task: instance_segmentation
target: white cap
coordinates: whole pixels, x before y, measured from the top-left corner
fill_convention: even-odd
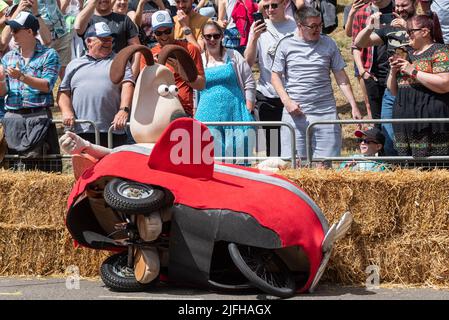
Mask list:
[[[163,10],[161,10],[154,13],[153,14],[151,20],[153,32],[162,27],[164,27],[173,28],[174,24],[172,19],[170,15],[167,11]]]
[[[86,32],[85,35],[86,38],[91,37],[107,37],[112,35],[112,33],[108,25],[104,22],[97,22],[89,27]]]

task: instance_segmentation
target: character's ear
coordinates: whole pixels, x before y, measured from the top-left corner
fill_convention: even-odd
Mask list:
[[[122,80],[124,76],[127,63],[130,58],[134,53],[138,52],[142,53],[145,59],[147,65],[154,65],[154,60],[151,51],[148,47],[141,45],[132,45],[126,47],[119,52],[114,58],[113,62],[110,69],[110,77],[111,81],[115,84],[119,84]]]
[[[176,45],[167,45],[162,48],[159,54],[158,59],[158,63],[164,65],[169,57],[175,58],[179,63],[179,74],[183,80],[190,82],[197,80],[198,72],[195,63],[192,58],[189,54],[187,50],[180,46]]]

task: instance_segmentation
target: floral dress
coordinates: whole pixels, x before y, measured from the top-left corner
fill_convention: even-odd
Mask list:
[[[432,91],[424,86],[418,81],[407,75],[400,73],[398,75],[398,91],[393,111],[393,119],[410,118],[449,118],[449,93],[441,94]],[[395,147],[399,155],[404,156],[414,156],[419,157],[443,155],[449,155],[449,123],[398,123],[393,125],[395,136]],[[413,65],[418,71],[435,74],[449,72],[449,47],[442,44],[435,43],[431,47],[421,54],[416,54],[410,53],[410,58]]]

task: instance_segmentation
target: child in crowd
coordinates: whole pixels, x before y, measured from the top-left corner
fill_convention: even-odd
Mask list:
[[[385,141],[385,137],[383,133],[378,129],[374,127],[364,131],[360,130],[355,131],[355,136],[359,138],[360,142],[359,148],[361,153],[353,156],[356,159],[352,161],[345,161],[340,165],[339,169],[348,169],[351,171],[372,171],[376,172],[381,171],[385,171],[388,167],[384,164],[378,161],[366,160],[358,159],[365,157],[372,157],[383,151]]]

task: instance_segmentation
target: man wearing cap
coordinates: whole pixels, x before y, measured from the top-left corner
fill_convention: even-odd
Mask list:
[[[73,127],[75,118],[94,121],[100,132],[101,145],[107,147],[107,132],[112,124],[115,130],[119,130],[113,137],[114,147],[125,144],[127,139],[123,130],[126,125],[130,111],[134,87],[134,82],[130,66],[128,65],[123,79],[120,85],[116,85],[111,82],[109,74],[114,55],[112,48],[112,33],[107,24],[103,22],[97,22],[89,27],[85,34],[88,51],[85,56],[72,60],[68,65],[65,76],[60,85],[58,97],[58,104],[61,109],[64,126]],[[75,132],[88,141],[95,143],[94,129],[88,124],[75,124]]]
[[[33,15],[25,11],[21,11],[15,18],[5,22],[11,28],[14,39],[19,48],[10,51],[2,58],[0,69],[0,96],[5,96],[5,107],[6,111],[5,118],[23,119],[36,117],[51,119],[52,117],[50,109],[54,104],[52,91],[58,76],[60,65],[58,55],[54,49],[44,47],[36,38],[37,33],[39,29],[39,22]],[[46,153],[55,154],[59,154],[59,149],[55,125],[52,123],[46,137],[46,141],[49,148]]]
[[[187,82],[181,78],[179,74],[176,71],[176,60],[170,59],[167,62],[166,66],[174,73],[175,79],[175,83],[179,90],[178,97],[185,111],[188,115],[193,116],[193,89],[202,90],[205,86],[205,78],[200,51],[196,46],[188,42],[180,40],[174,40],[173,33],[174,24],[168,12],[164,10],[156,11],[152,16],[152,25],[154,34],[158,44],[151,49],[156,62],[159,53],[164,46],[172,44],[182,46],[187,50],[194,61],[198,72],[198,78],[193,82]],[[142,70],[146,65],[144,58],[142,56],[140,65]]]
[[[138,37],[138,30],[136,26],[128,16],[112,12],[113,5],[111,0],[89,0],[81,12],[77,15],[74,26],[78,35],[84,39],[86,39],[86,30],[91,26],[99,22],[103,22],[107,24],[112,33],[113,41],[113,52],[117,53],[128,45],[136,44],[140,44]]]

